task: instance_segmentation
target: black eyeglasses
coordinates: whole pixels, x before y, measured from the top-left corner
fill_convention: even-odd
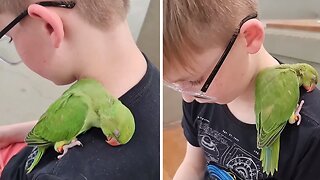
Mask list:
[[[212,71],[209,76],[206,80],[200,91],[196,92],[185,89],[174,83],[170,83],[164,82],[165,85],[174,90],[188,95],[193,96],[197,98],[210,100],[214,100],[215,98],[205,95],[210,85],[217,74],[222,65],[230,51],[234,44],[240,32],[240,30],[243,24],[247,21],[251,19],[257,18],[257,12],[246,17],[240,22],[239,26],[233,35],[228,44],[222,55],[219,59],[216,65]]]
[[[251,19],[257,18],[257,14],[253,14],[244,18],[240,23],[239,27],[233,35],[226,48],[219,60],[217,64],[214,68],[209,76],[205,82],[205,83],[201,89],[201,91],[205,93],[209,87],[217,73],[221,67],[226,58],[235,42],[240,32],[240,30],[243,24],[247,21]]]
[[[13,52],[16,50],[11,49],[15,47],[10,47],[9,44],[5,44],[5,42],[10,43],[11,43],[12,39],[5,35],[7,33],[17,24],[24,18],[28,15],[28,10],[25,10],[19,15],[2,30],[0,32],[0,59],[10,64],[17,64],[21,61],[18,62],[12,61],[9,60],[14,56],[17,56],[16,52]],[[42,6],[51,7],[57,7],[71,9],[75,7],[76,3],[72,1],[46,1],[42,2],[34,3]]]

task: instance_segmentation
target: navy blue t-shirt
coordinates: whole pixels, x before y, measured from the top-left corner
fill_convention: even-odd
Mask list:
[[[203,149],[205,154],[207,169],[205,179],[221,179],[225,180],[232,179],[242,179],[251,180],[264,179],[269,178],[262,171],[260,159],[260,151],[257,147],[257,133],[255,124],[246,124],[237,119],[230,111],[227,105],[211,104],[200,104],[195,101],[190,103],[183,102],[183,110],[184,114],[182,124],[187,141],[192,145]],[[308,94],[304,88],[300,88],[300,101],[302,98],[305,102],[300,113],[302,117],[301,123],[298,127],[297,124],[287,124],[280,137],[280,156],[278,170],[273,176],[268,179],[289,180],[316,179],[320,179],[320,91],[316,89]]]
[[[100,129],[96,128],[92,128],[84,134],[78,136],[78,140],[82,142],[83,147],[77,147],[71,148],[65,156],[60,160],[56,159],[58,155],[53,148],[49,148],[43,156],[41,160],[31,173],[26,175],[25,167],[28,161],[32,160],[32,147],[26,147],[10,160],[2,173],[1,180],[82,180],[104,180],[108,179],[113,180],[122,180],[131,179],[148,180],[159,179],[160,175],[160,85],[159,72],[149,61],[147,71],[141,81],[119,99],[122,103],[130,109],[134,116],[136,129],[132,138],[127,144],[120,146],[112,147],[105,142],[106,138]]]

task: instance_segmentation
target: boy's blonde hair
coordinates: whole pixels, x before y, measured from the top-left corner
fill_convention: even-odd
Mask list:
[[[164,69],[165,73],[168,65],[179,64],[184,67],[189,66],[192,60],[192,54],[196,53],[200,53],[209,48],[220,47],[225,47],[243,18],[249,15],[257,12],[257,3],[253,0],[164,0]]]
[[[76,8],[79,12],[80,16],[84,18],[89,23],[100,28],[104,28],[110,26],[114,23],[118,21],[123,21],[126,17],[128,12],[129,6],[129,0],[73,0],[73,2],[76,2]],[[27,6],[33,3],[40,2],[41,0],[0,0],[0,13],[7,12],[13,13],[17,15],[27,8]],[[56,1],[58,0],[53,0]]]

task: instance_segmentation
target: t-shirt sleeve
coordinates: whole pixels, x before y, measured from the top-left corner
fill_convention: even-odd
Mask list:
[[[197,136],[198,136],[196,121],[196,118],[194,114],[195,103],[194,102],[190,103],[183,101],[182,105],[183,107],[183,115],[181,124],[184,132],[184,134],[188,142],[192,145],[196,147],[200,147]]]
[[[296,168],[295,174],[292,176],[294,180],[307,179],[316,179],[320,178],[320,169],[319,171],[320,163],[320,128],[318,127],[312,130],[314,130],[311,137],[310,138],[310,142],[306,144],[308,145],[307,150],[302,156],[301,159]]]
[[[301,123],[298,127],[297,124],[292,124],[287,123],[287,126],[281,134],[281,139],[279,169],[277,179],[286,180],[316,179],[320,179],[320,113],[319,109],[320,105],[320,91],[316,89],[308,94],[304,88],[300,88],[300,101],[302,98],[305,102],[300,112],[301,116]]]

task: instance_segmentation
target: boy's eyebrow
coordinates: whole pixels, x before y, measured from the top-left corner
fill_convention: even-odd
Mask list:
[[[167,78],[163,77],[163,80],[169,83],[175,83],[179,82],[184,81],[188,78],[184,77],[176,78]]]
[[[176,83],[180,82],[191,81],[191,78],[189,77],[194,77],[196,76],[192,76],[188,75],[190,76],[182,77],[174,78],[169,80],[164,78],[165,81],[172,83]],[[197,78],[198,80],[198,77]]]
[[[187,80],[186,78],[181,78],[177,79],[173,81],[172,82],[172,83],[183,82]]]

